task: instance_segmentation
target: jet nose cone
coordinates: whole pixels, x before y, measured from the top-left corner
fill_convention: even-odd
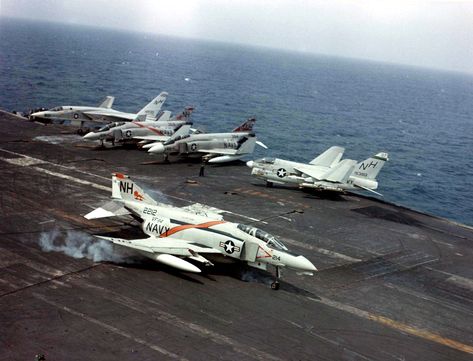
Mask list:
[[[30,117],[37,118],[44,118],[45,116],[45,112],[43,111],[39,112],[37,112],[30,114]]]
[[[254,164],[254,161],[251,160],[247,162],[246,165],[251,168],[253,168]]]
[[[164,145],[162,143],[158,143],[152,147],[147,151],[150,153],[163,153],[164,151]]]
[[[97,134],[93,132],[90,132],[83,136],[83,139],[88,140],[97,140],[98,138],[98,134]]]
[[[298,256],[297,259],[297,268],[298,268],[304,271],[313,272],[317,271],[317,269],[308,259],[303,256]]]

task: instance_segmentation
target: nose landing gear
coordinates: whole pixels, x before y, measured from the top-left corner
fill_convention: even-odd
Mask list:
[[[277,265],[276,267],[276,276],[275,280],[271,283],[271,289],[275,290],[279,290],[280,286],[280,284],[279,280],[281,277],[281,271],[279,267]]]

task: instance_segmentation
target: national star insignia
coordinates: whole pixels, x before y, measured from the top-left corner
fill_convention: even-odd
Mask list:
[[[285,169],[283,168],[279,168],[281,169],[278,169],[276,174],[277,174],[278,177],[282,178],[286,176],[287,174]]]

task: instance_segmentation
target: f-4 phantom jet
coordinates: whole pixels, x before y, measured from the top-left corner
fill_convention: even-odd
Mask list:
[[[76,106],[59,106],[46,111],[31,114],[31,117],[37,118],[56,119],[62,119],[71,120],[72,124],[75,125],[83,126],[84,122],[108,122],[131,121],[135,120],[146,121],[155,120],[160,110],[168,95],[166,92],[162,92],[136,114],[118,111],[111,108],[115,97],[109,97],[98,107]]]
[[[348,190],[365,190],[380,195],[376,190],[378,186],[376,178],[378,174],[388,159],[388,154],[383,152],[358,163],[354,160],[347,159],[341,160],[344,152],[344,148],[335,146],[329,149],[307,164],[295,162],[274,158],[264,158],[247,162],[247,164],[252,170],[251,174],[256,177],[265,180],[268,186],[275,184],[290,184],[299,186],[301,188],[310,188],[322,190],[342,192]]]
[[[173,135],[178,128],[185,124],[189,124],[190,117],[194,108],[190,107],[186,107],[183,112],[176,116],[171,117],[171,111],[164,111],[160,113],[155,121],[150,121],[140,122],[136,121],[128,122],[115,122],[107,125],[94,132],[90,132],[83,137],[85,140],[94,141],[100,140],[101,142],[108,141],[115,145],[115,143],[140,142],[143,144],[150,142],[166,141]]]
[[[177,137],[174,136],[164,143],[150,144],[145,146],[149,148],[148,152],[156,154],[163,154],[166,160],[169,155],[173,155],[191,157],[205,157],[209,163],[223,163],[237,160],[248,154],[252,153],[256,144],[261,146],[267,148],[264,144],[258,141],[255,134],[252,130],[253,126],[256,121],[256,118],[250,118],[242,124],[229,133],[199,133],[189,134]]]
[[[276,267],[276,279],[272,285],[275,290],[279,287],[280,268],[284,267],[308,274],[318,270],[305,256],[292,254],[278,238],[252,226],[225,221],[221,215],[210,210],[190,206],[181,208],[159,203],[125,175],[116,172],[112,177],[112,201],[86,215],[85,218],[90,219],[129,215],[142,222],[142,230],[148,237],[140,239],[127,239],[99,236],[95,236],[121,246],[130,248],[151,259],[183,271],[198,273],[202,271],[193,263],[200,264],[204,266],[213,266],[211,260],[230,259],[247,262],[250,266],[265,270],[269,264]]]

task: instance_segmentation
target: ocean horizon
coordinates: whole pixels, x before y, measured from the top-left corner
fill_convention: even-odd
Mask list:
[[[135,112],[163,90],[170,94],[164,108],[177,112],[187,105],[195,105],[193,120],[195,126],[208,131],[229,131],[251,115],[257,118],[255,129],[259,139],[269,146],[268,150],[258,149],[252,158],[267,156],[307,162],[331,146],[338,145],[346,149],[344,157],[361,161],[381,151],[389,152],[390,159],[378,176],[380,193],[384,195],[383,200],[473,226],[473,196],[471,191],[473,168],[473,74],[400,65],[267,48],[91,27],[0,18],[0,107],[9,111],[21,111],[41,107],[49,108],[60,105],[96,105],[107,95],[115,96],[114,109]]]

